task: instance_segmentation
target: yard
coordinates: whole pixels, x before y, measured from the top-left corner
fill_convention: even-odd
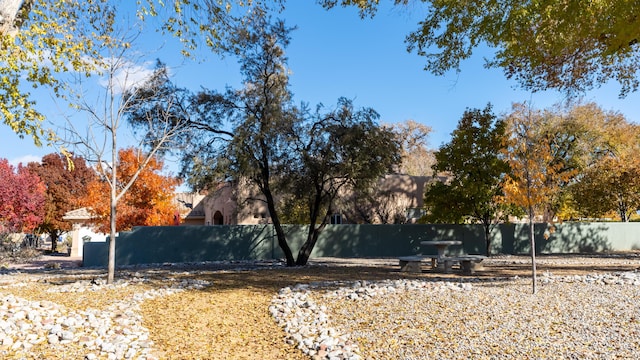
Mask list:
[[[316,259],[310,267],[286,268],[268,263],[259,264],[259,268],[246,269],[247,264],[200,264],[126,268],[118,271],[116,287],[100,285],[105,275],[102,270],[61,267],[40,263],[33,267],[6,271],[0,277],[0,296],[5,300],[0,327],[19,311],[25,311],[21,333],[37,333],[41,323],[47,323],[45,317],[35,326],[35,316],[11,303],[13,297],[30,301],[26,306],[46,308],[50,302],[59,306],[55,316],[73,314],[80,318],[90,318],[96,314],[109,314],[112,329],[81,330],[82,324],[62,324],[62,330],[69,326],[76,334],[69,339],[52,342],[18,334],[8,341],[8,329],[0,340],[0,351],[4,358],[36,358],[59,359],[105,358],[110,349],[94,338],[112,338],[116,345],[126,337],[136,336],[134,349],[149,338],[146,352],[130,350],[130,355],[144,353],[148,359],[302,359],[311,357],[300,350],[270,313],[270,306],[281,289],[299,284],[313,284],[310,289],[303,288],[310,300],[327,310],[330,326],[350,335],[362,358],[382,359],[402,356],[409,358],[445,357],[450,353],[461,357],[544,357],[544,352],[536,353],[550,339],[558,343],[550,348],[558,355],[576,355],[582,358],[602,358],[608,348],[612,357],[640,351],[639,343],[627,339],[640,339],[639,320],[626,315],[640,313],[638,304],[614,314],[616,323],[593,322],[586,331],[600,337],[607,334],[614,344],[587,344],[588,337],[573,340],[585,342],[584,349],[573,349],[574,353],[559,352],[563,342],[574,341],[554,334],[571,332],[576,327],[570,322],[581,320],[572,309],[583,308],[603,312],[592,315],[603,321],[609,297],[618,302],[621,295],[640,297],[640,286],[611,284],[605,279],[596,284],[587,283],[576,291],[576,298],[563,299],[554,293],[559,289],[574,286],[577,281],[549,282],[553,277],[633,271],[640,268],[640,257],[634,253],[594,256],[539,256],[538,271],[541,284],[538,296],[530,295],[530,259],[518,256],[498,256],[486,261],[485,269],[473,278],[427,271],[417,274],[398,272],[397,259],[376,260]],[[337,289],[353,287],[354,281],[366,288],[385,280],[419,281],[430,284],[467,284],[470,288],[456,293],[433,287],[420,291],[396,291],[357,300],[349,297],[331,298]],[[510,313],[516,320],[523,313],[528,324],[507,326],[501,316]],[[156,295],[159,289],[174,288],[176,284],[201,284],[179,292]],[[533,327],[545,333],[523,332],[537,318],[555,324],[538,324]],[[483,332],[495,337],[493,345],[481,339]],[[520,296],[518,312],[507,301]],[[323,356],[331,350],[322,348],[311,353],[317,357]],[[618,338],[609,336],[609,330],[627,334]],[[588,294],[599,297],[592,307]],[[509,334],[510,329],[520,331],[521,335]],[[550,310],[551,318],[543,315]],[[455,316],[467,312],[461,319]]]

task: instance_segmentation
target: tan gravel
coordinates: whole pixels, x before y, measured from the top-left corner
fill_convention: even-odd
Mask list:
[[[315,261],[313,266],[290,269],[285,268],[249,271],[217,271],[206,269],[187,269],[167,267],[137,270],[137,274],[153,280],[146,284],[73,296],[48,293],[47,288],[82,277],[88,278],[105,275],[94,270],[70,269],[44,272],[37,269],[25,269],[22,275],[0,275],[0,285],[8,282],[9,277],[25,282],[23,287],[0,287],[0,294],[10,293],[20,297],[55,301],[71,308],[104,308],[113,301],[145,289],[162,287],[164,278],[183,277],[209,281],[214,285],[202,290],[193,290],[145,301],[142,307],[144,326],[148,328],[160,359],[304,359],[302,352],[284,343],[285,333],[269,315],[268,307],[273,296],[283,287],[303,283],[335,281],[376,280],[406,278],[444,278],[454,280],[462,277],[456,274],[445,275],[426,271],[420,274],[400,273],[395,259],[371,260],[320,259]],[[415,314],[432,314],[435,308],[469,309],[468,304],[452,302],[450,298],[436,297],[416,299],[408,294],[407,298],[359,304],[352,308],[352,304],[336,303],[334,309],[335,319],[344,319],[340,326],[356,326],[363,348],[375,349],[381,346],[373,340],[389,331],[406,332],[404,347],[423,347],[415,333],[427,334],[448,344],[458,335],[452,324],[446,322],[445,311],[440,318],[419,317]],[[640,261],[636,254],[616,254],[612,256],[567,256],[539,257],[538,272],[550,271],[554,274],[580,274],[639,269]],[[527,257],[497,257],[486,261],[485,270],[477,277],[486,278],[518,275],[524,278],[517,289],[486,286],[480,290],[484,295],[477,299],[506,298],[513,297],[513,291],[528,292],[527,278],[530,274],[530,263]],[[374,321],[348,320],[347,313],[367,315],[371,318],[381,318],[390,313],[396,314],[398,323],[395,328],[380,326]],[[36,348],[32,358],[65,359],[78,357],[82,349],[56,353],[46,349]],[[521,304],[523,310],[532,309],[532,304],[562,303],[562,299],[554,299],[552,290],[530,298],[531,303]],[[497,317],[505,304],[496,304],[496,313],[483,313],[482,323],[486,325],[504,320]],[[403,326],[401,319],[420,323],[413,328]],[[379,329],[381,334],[364,333],[369,328]],[[373,351],[369,356],[374,359],[386,357]],[[476,349],[490,355],[491,346]],[[579,297],[566,302],[579,307]],[[131,271],[119,272],[118,277],[130,276]],[[43,281],[54,275],[58,281]],[[399,343],[383,345],[400,347]],[[405,314],[397,309],[409,310]]]
[[[364,301],[326,299],[318,298],[317,304],[327,306],[331,324],[340,331],[350,335],[359,344],[364,359],[635,359],[640,353],[640,305],[637,301],[640,296],[640,286],[634,285],[627,286],[575,283],[553,283],[541,285],[536,295],[531,294],[528,280],[502,282],[474,283],[471,290],[445,290],[428,293],[413,291],[395,293]]]

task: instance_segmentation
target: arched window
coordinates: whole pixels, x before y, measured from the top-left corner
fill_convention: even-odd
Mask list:
[[[213,224],[216,225],[220,225],[224,224],[224,221],[222,213],[220,211],[216,211],[214,214],[213,219]]]

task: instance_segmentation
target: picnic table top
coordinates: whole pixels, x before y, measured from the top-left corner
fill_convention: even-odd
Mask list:
[[[462,241],[456,240],[431,240],[429,241],[421,241],[420,244],[423,245],[432,245],[436,246],[441,245],[446,245],[450,246],[457,245],[462,245]]]

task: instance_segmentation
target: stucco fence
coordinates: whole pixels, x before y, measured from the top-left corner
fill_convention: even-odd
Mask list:
[[[278,246],[273,227],[269,225],[237,225],[233,226],[217,225],[213,226],[188,226],[138,227],[129,232],[120,232],[116,245],[116,266],[155,263],[198,262],[204,261],[281,259],[284,255]],[[479,225],[413,225],[329,225],[323,232],[310,257],[382,258],[416,254],[434,254],[435,248],[420,246],[422,240],[462,240],[462,247],[452,250],[472,254],[485,254],[484,229]],[[640,223],[564,223],[560,224],[535,224],[536,252],[540,254],[565,253],[585,253],[623,251],[640,249]],[[529,229],[527,224],[502,224],[493,228],[491,254],[528,254],[530,247],[528,237]],[[83,265],[89,267],[106,267],[108,256],[108,242],[88,242],[83,247]],[[289,243],[295,255],[306,237],[307,226],[287,225],[285,229]]]

